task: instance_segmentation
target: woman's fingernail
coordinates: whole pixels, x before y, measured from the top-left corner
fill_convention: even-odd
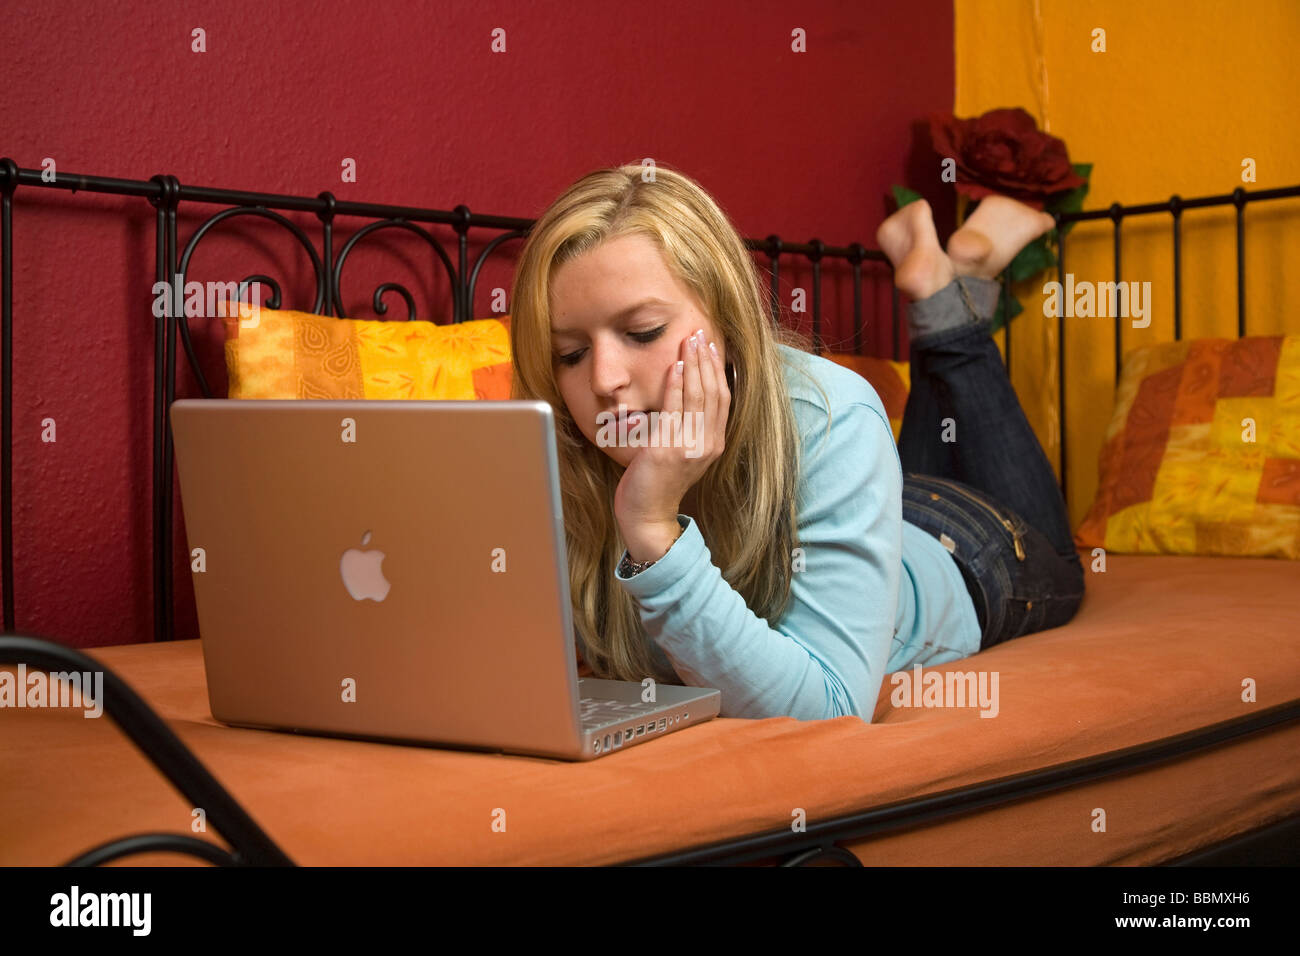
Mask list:
[[[676,374],[681,375],[684,369],[684,362],[680,360],[676,362],[675,370]]]
[[[715,343],[709,342],[709,348],[716,357],[718,353]]]
[[[689,347],[692,352],[696,351],[698,347],[698,339],[694,336],[692,336],[689,341]]]

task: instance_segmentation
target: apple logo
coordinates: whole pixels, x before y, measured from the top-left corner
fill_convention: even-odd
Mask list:
[[[340,563],[340,572],[344,585],[351,597],[355,600],[371,599],[381,603],[386,597],[390,588],[390,582],[384,577],[381,566],[385,556],[384,552],[376,550],[363,551],[357,548],[349,548],[342,556]],[[361,545],[368,545],[372,532],[366,531],[361,540]]]

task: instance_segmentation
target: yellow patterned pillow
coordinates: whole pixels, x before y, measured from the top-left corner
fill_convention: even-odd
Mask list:
[[[1195,339],[1136,349],[1126,356],[1116,394],[1116,406],[1101,454],[1097,497],[1074,537],[1077,546],[1123,552],[1300,558],[1300,335],[1237,338]]]
[[[241,302],[239,319],[224,318],[226,332],[225,353],[229,382],[228,397],[234,399],[350,399],[499,400],[510,398],[511,380],[509,316],[442,325],[423,321],[354,320],[263,308],[254,314]]]

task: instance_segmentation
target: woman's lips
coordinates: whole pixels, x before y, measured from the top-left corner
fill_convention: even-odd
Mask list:
[[[649,412],[646,410],[630,410],[622,415],[618,415],[617,420],[620,422],[626,422],[630,425],[635,423],[637,416],[643,416],[648,418]]]

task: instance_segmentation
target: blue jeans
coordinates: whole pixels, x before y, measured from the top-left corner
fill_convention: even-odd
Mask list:
[[[990,319],[967,315],[961,325],[916,337],[910,343],[911,387],[897,444],[904,473],[903,519],[935,536],[952,553],[973,600],[981,630],[981,650],[1020,636],[1066,624],[1074,616],[1084,594],[1084,572],[1073,540],[1066,507],[1053,470],[1020,405],[990,332]]]

